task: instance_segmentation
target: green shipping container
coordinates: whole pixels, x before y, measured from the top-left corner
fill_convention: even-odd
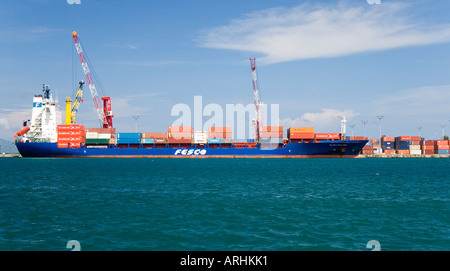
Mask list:
[[[85,139],[85,144],[108,144],[110,143],[110,139],[100,139],[96,138],[98,139]]]

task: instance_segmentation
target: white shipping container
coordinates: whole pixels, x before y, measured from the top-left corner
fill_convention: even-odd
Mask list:
[[[86,139],[98,139],[98,133],[96,132],[86,132]]]
[[[99,133],[97,138],[100,139],[111,139],[111,134]]]
[[[413,155],[421,155],[422,153],[420,149],[416,150],[410,150],[410,154]]]
[[[194,133],[194,143],[207,143],[208,137],[208,133],[205,131],[198,131]]]
[[[419,145],[410,145],[409,148],[411,150],[420,150],[421,148],[421,146]]]

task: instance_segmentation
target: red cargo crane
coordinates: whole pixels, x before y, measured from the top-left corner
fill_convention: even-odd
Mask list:
[[[258,85],[257,78],[255,60],[255,58],[250,58],[251,68],[252,72],[253,90],[254,97],[255,111],[256,114],[254,122],[255,128],[255,142],[259,142],[260,136],[260,126],[262,126],[262,104],[260,101]]]
[[[111,101],[110,97],[102,97],[100,101],[98,93],[94,84],[93,78],[90,71],[89,66],[82,49],[78,34],[73,30],[73,38],[77,52],[79,56],[82,68],[84,73],[92,96],[94,101],[94,105],[96,109],[100,123],[102,128],[113,128],[112,121],[112,117],[115,117],[112,113],[111,106]],[[103,100],[103,106],[101,101],[101,100]]]

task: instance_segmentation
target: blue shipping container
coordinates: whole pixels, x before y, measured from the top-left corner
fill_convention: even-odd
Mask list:
[[[117,139],[137,139],[135,138],[140,139],[141,137],[141,133],[118,133],[117,135]]]
[[[120,138],[122,139],[117,139],[117,144],[139,144],[141,143],[141,139],[137,138]]]
[[[438,154],[449,154],[449,150],[438,150]]]
[[[154,139],[152,138],[143,138],[142,141],[143,144],[153,144],[154,143]]]
[[[212,139],[208,139],[208,143],[212,144],[216,144],[221,143],[221,139],[213,138]]]

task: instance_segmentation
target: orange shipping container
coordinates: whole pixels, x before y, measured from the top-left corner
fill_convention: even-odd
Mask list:
[[[78,130],[73,131],[69,130],[60,130],[62,131],[58,131],[57,135],[59,136],[57,137],[65,137],[69,136],[76,137],[83,137],[85,136],[85,132],[81,130],[76,131]]]
[[[232,133],[230,132],[209,132],[208,135],[209,138],[232,138]]]
[[[426,146],[430,145],[434,146],[434,141],[432,140],[425,140],[427,141],[422,141],[421,145],[422,144],[423,145],[428,145]]]
[[[375,138],[371,139],[368,141],[371,143],[376,143],[377,141],[377,139]]]
[[[435,148],[435,146],[433,145],[424,145],[420,148],[423,150],[434,150]]]
[[[384,153],[389,154],[395,154],[395,150],[391,149],[389,150],[384,150]]]
[[[397,154],[410,154],[410,151],[408,150],[397,150]]]
[[[367,140],[367,138],[363,136],[350,136],[350,138],[349,136],[350,140]]]
[[[373,154],[373,150],[362,150],[362,153],[365,154]]]
[[[389,142],[394,142],[395,141],[394,137],[388,137],[384,136],[383,138],[382,136],[382,141]]]
[[[314,133],[314,127],[291,127],[289,128],[288,129],[288,133],[298,133],[305,134]]]
[[[421,141],[421,137],[419,136],[399,136],[401,137],[397,137],[396,140],[405,141]]]
[[[283,138],[283,134],[282,130],[281,132],[270,132],[260,131],[259,136],[265,138]]]
[[[169,137],[167,140],[167,141],[169,144],[176,143],[183,143],[181,144],[187,143],[191,143],[192,139],[188,138],[190,139],[181,139],[173,138]]]
[[[289,138],[292,139],[314,139],[314,133],[296,133],[290,132],[292,133],[288,133]]]

